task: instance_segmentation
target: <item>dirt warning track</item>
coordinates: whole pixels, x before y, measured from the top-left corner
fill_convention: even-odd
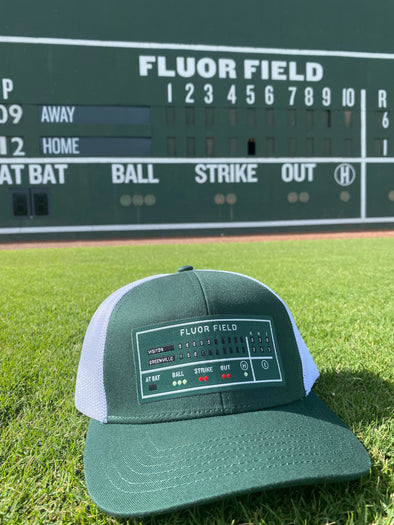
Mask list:
[[[78,247],[122,246],[173,244],[223,243],[234,242],[259,242],[282,241],[313,240],[344,239],[385,237],[394,237],[394,230],[380,230],[378,231],[368,231],[324,232],[265,234],[228,236],[188,237],[174,237],[131,239],[109,239],[75,240],[43,241],[19,242],[14,242],[0,243],[0,250],[21,249],[57,248]]]

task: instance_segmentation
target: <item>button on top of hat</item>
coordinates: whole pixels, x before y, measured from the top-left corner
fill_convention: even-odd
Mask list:
[[[189,271],[193,270],[193,267],[189,265],[184,265],[186,266],[183,266],[179,268],[178,268],[177,272],[180,273],[180,272]]]

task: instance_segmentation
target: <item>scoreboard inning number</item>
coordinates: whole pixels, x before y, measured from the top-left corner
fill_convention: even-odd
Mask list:
[[[271,107],[275,102],[275,90],[274,86],[270,85],[265,86],[257,96],[256,91],[256,85],[252,84],[247,84],[242,90],[237,88],[236,84],[232,84],[229,89],[225,98],[230,104],[243,103],[248,105],[252,105],[260,103]],[[289,86],[287,104],[290,107],[300,104],[300,99],[307,108],[313,106],[316,102],[320,102],[322,106],[327,107],[331,106],[332,91],[330,87],[324,87],[320,90],[316,90],[310,86],[300,89],[296,86]],[[214,86],[211,84],[204,84],[202,93],[197,92],[194,83],[186,83],[184,89],[184,98],[183,100],[185,104],[194,104],[201,100],[206,104],[211,104],[221,102],[214,98]],[[342,88],[342,107],[353,107],[356,102],[356,93],[354,88]],[[175,102],[174,97],[174,90],[173,83],[167,83],[167,103],[172,104]],[[379,107],[386,107],[385,102],[387,94],[385,90],[379,90]],[[387,120],[388,116],[386,112],[385,123],[388,128]]]

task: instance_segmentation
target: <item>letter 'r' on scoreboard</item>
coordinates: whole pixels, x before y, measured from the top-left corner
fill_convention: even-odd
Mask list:
[[[242,2],[228,1],[225,8],[204,0],[188,7],[179,0],[169,6],[162,2],[152,7],[150,1],[137,5],[121,0],[114,11],[100,0],[70,1],[59,11],[51,0],[43,0],[39,6],[23,0],[4,5],[0,30],[0,240],[87,236],[149,236],[187,232],[205,234],[322,229],[391,228],[394,221],[394,89],[392,80],[394,39],[390,23],[394,16],[394,5],[382,6],[380,18],[375,16],[376,7],[367,0],[360,0],[356,11],[351,4],[335,0],[327,4],[314,0],[300,0],[296,3],[246,0]]]

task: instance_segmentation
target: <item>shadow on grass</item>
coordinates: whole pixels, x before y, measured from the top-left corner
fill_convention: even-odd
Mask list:
[[[313,390],[349,427],[355,428],[372,424],[380,424],[384,418],[392,417],[392,405],[394,397],[394,384],[368,371],[360,371],[354,372],[350,370],[337,372],[333,371],[323,372],[319,378]]]

